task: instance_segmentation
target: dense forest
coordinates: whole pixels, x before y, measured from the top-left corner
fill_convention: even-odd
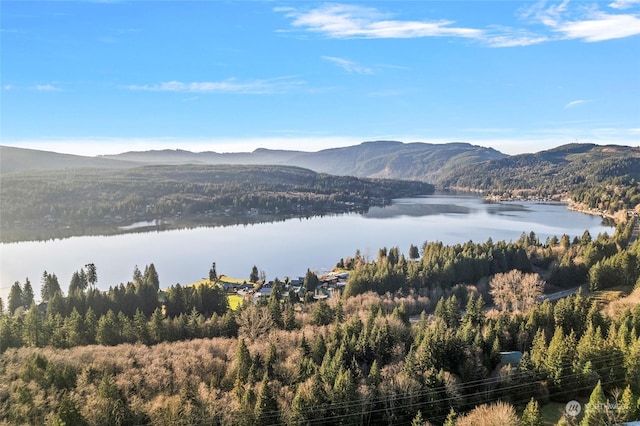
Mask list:
[[[340,297],[315,300],[320,280],[311,270],[305,276],[302,295],[289,290],[288,282],[275,279],[269,297],[231,309],[214,273],[210,272],[210,282],[195,286],[173,286],[160,292],[160,279],[153,265],[134,269],[131,281],[103,292],[96,289],[100,265],[85,264],[73,276],[65,293],[54,272],[43,272],[39,299],[47,303],[37,305],[32,282],[15,283],[8,299],[0,304],[0,422],[11,424],[231,424],[262,425],[289,424],[538,425],[548,421],[587,425],[613,424],[640,417],[640,261],[640,243],[633,238],[634,219],[618,224],[614,235],[558,236],[542,242],[532,232],[511,243],[489,241],[448,246],[433,241],[410,247],[406,257],[397,247],[380,249],[373,260],[359,254],[338,261],[336,269],[350,274]],[[577,418],[561,416],[567,401],[578,400],[584,408]],[[556,302],[541,295],[566,288],[573,289]],[[515,352],[523,355],[519,361],[508,360]]]
[[[198,223],[211,225],[263,220],[267,217],[275,218],[365,210],[370,206],[386,204],[393,197],[411,196],[433,193],[433,186],[427,183],[326,175],[299,168],[283,166],[201,165],[182,165],[178,166],[151,166],[121,169],[74,169],[24,172],[3,174],[0,189],[2,212],[0,219],[0,234],[4,242],[25,239],[58,237],[81,234],[118,232],[120,226],[137,222],[160,221],[164,227],[183,226]]]
[[[558,197],[570,199],[587,207],[601,210],[610,213],[623,209],[632,209],[640,203],[640,152],[637,148],[614,146],[599,146],[591,144],[570,144],[534,154],[523,154],[471,165],[438,181],[443,186],[457,187],[483,191],[501,197]]]

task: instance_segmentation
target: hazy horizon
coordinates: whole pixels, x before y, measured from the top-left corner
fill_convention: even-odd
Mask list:
[[[415,140],[407,141],[395,139],[376,139],[346,140],[332,144],[317,144],[317,148],[307,145],[300,147],[293,144],[284,144],[280,146],[272,143],[266,144],[257,142],[237,143],[218,143],[212,142],[184,143],[180,145],[169,142],[154,143],[150,142],[97,145],[92,144],[72,143],[65,142],[59,143],[54,142],[48,143],[35,142],[19,143],[1,143],[0,146],[29,149],[65,154],[93,157],[115,155],[130,152],[136,152],[170,150],[181,150],[195,153],[214,152],[221,154],[232,153],[249,153],[259,149],[282,150],[292,150],[304,152],[315,152],[327,149],[354,146],[366,142],[392,141],[404,143],[422,143],[433,144],[464,143],[494,149],[508,155],[514,155],[538,152],[571,143],[592,143],[594,142],[584,142],[576,140],[554,145],[544,146],[539,149],[525,149],[518,151],[510,151],[486,144],[480,144],[463,141],[441,141]],[[616,143],[609,144],[605,143],[594,143],[597,145],[611,145],[639,147],[637,140],[635,145]]]

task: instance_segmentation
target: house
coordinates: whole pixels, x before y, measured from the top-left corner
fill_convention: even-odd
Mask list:
[[[495,371],[499,371],[503,367],[506,365],[510,365],[512,370],[516,368],[519,364],[523,356],[523,353],[519,351],[506,351],[504,352],[500,352],[500,362],[496,367]]]

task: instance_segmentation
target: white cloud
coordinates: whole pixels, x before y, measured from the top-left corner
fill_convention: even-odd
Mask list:
[[[63,90],[51,84],[41,84],[33,87],[33,89],[37,90],[38,91],[50,92],[55,91],[59,91]]]
[[[356,5],[328,4],[311,10],[303,11],[291,8],[277,8],[276,11],[284,12],[286,16],[293,19],[292,26],[304,28],[310,31],[320,33],[332,38],[392,38],[449,37],[480,38],[484,35],[482,30],[452,26],[453,22],[448,20],[426,21],[393,20],[387,15],[374,8]]]
[[[520,13],[520,18],[526,21],[527,25],[542,24],[545,28],[547,34],[516,28],[505,28],[499,29],[495,24],[484,29],[456,26],[454,21],[443,19],[430,21],[408,20],[399,20],[375,8],[357,5],[328,4],[312,9],[298,9],[291,7],[273,9],[292,19],[291,26],[333,38],[384,38],[388,39],[438,37],[451,37],[475,40],[490,47],[507,47],[528,46],[555,40],[577,39],[589,42],[595,42],[640,35],[640,17],[635,14],[609,14],[598,10],[596,6],[590,7],[570,8],[570,0],[564,0],[560,3],[549,5],[543,0]],[[608,6],[618,9],[625,9],[637,4],[640,0],[616,0]]]
[[[611,3],[608,6],[615,9],[627,9],[640,4],[640,0],[616,0]]]
[[[628,37],[640,34],[640,20],[636,15],[628,14],[613,15],[600,12],[593,14],[589,19],[565,22],[556,27],[556,30],[564,34],[569,38],[576,39],[582,39],[588,42],[595,42]]]
[[[152,85],[130,85],[126,87],[131,90],[144,91],[171,92],[194,93],[226,93],[249,94],[271,94],[287,92],[305,85],[302,81],[296,80],[290,77],[285,77],[274,79],[248,81],[242,82],[235,79],[228,79],[223,81],[193,82],[188,83],[177,81],[170,81]]]
[[[569,109],[577,106],[588,102],[589,101],[579,99],[581,100],[579,100],[571,101],[564,106],[565,109]]]
[[[326,60],[335,64],[342,68],[349,73],[364,74],[373,74],[373,70],[370,68],[361,66],[354,62],[346,59],[337,57],[329,56],[322,56],[322,59]]]
[[[537,3],[523,14],[523,18],[532,18],[534,22],[542,24],[561,36],[560,39],[577,39],[589,42],[597,42],[633,36],[640,34],[640,18],[635,14],[611,14],[600,11],[595,6],[573,10],[569,9],[569,0],[565,0],[560,4],[547,7],[544,1]],[[623,3],[630,8],[632,2],[625,0],[612,3],[610,5],[622,10]],[[640,0],[632,0],[636,3]]]
[[[509,47],[528,46],[538,44],[549,41],[549,37],[543,35],[525,34],[520,35],[516,33],[517,34],[512,34],[492,35],[487,37],[485,41],[490,47]]]

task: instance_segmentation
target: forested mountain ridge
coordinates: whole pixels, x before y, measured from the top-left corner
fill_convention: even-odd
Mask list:
[[[430,182],[470,164],[501,158],[506,155],[493,149],[462,143],[433,144],[416,142],[411,144],[393,141],[374,141],[346,147],[327,149],[315,152],[289,151],[282,150],[258,149],[250,153],[229,153],[221,154],[213,152],[194,153],[180,150],[172,150],[137,152],[130,152],[104,157],[139,162],[179,164],[194,163],[219,164],[285,164],[307,168],[319,172],[340,175],[351,175],[359,177],[370,177],[418,180]]]
[[[467,166],[464,170],[459,171],[440,181],[441,185],[493,191],[536,190],[561,191],[565,192],[576,185],[600,183],[608,179],[627,176],[634,179],[640,178],[640,148],[613,145],[601,146],[593,144],[570,144],[532,154],[521,154]]]
[[[315,152],[307,152],[291,150],[278,150],[259,148],[251,152],[219,153],[210,151],[198,153],[179,149],[151,150],[92,157],[77,156],[3,146],[0,146],[0,173],[7,173],[28,170],[43,170],[90,167],[117,167],[121,168],[145,165],[207,164],[288,165],[306,168],[321,173],[367,177],[417,180],[430,182],[470,164],[504,157],[505,155],[493,149],[462,143],[433,144],[416,142],[408,143],[389,141],[375,141],[347,147],[327,149]]]
[[[534,197],[571,199],[582,207],[610,213],[626,209],[632,209],[640,203],[640,148],[616,145],[570,144],[535,153],[508,156],[495,150],[464,143],[431,144],[375,141],[347,147],[327,149],[315,152],[258,149],[250,153],[227,153],[205,152],[197,153],[181,150],[160,150],[122,153],[117,155],[100,157],[83,157],[6,147],[2,147],[2,173],[39,169],[63,169],[73,167],[133,167],[141,165],[231,164],[266,165],[289,165],[307,168],[316,172],[334,175],[414,180],[434,183],[440,187],[479,191],[502,198],[519,197]]]
[[[503,198],[532,196],[570,199],[584,207],[596,209],[603,212],[614,213],[620,210],[636,208],[640,202],[640,148],[627,146],[584,144],[570,144],[532,154],[522,154],[470,165],[438,181],[439,185],[481,191]]]
[[[80,233],[80,227],[107,227],[100,232],[141,221],[168,220],[173,224],[189,225],[194,223],[229,224],[267,216],[290,217],[294,215],[309,215],[333,212],[359,211],[373,205],[381,205],[396,197],[421,195],[433,192],[433,186],[423,182],[357,178],[348,176],[334,176],[296,167],[251,165],[175,165],[163,166],[152,165],[143,167],[120,169],[72,169],[10,173],[3,175],[0,190],[2,241],[10,241],[37,237],[27,235],[32,231],[45,229],[54,232],[51,236],[65,236],[74,229]]]

